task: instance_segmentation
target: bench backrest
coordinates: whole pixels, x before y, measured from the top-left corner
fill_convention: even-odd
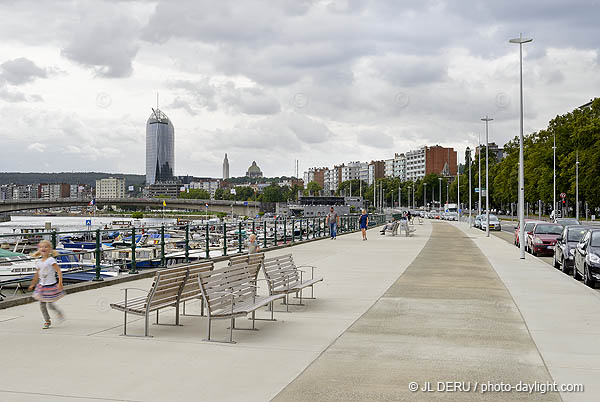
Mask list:
[[[299,272],[293,260],[292,254],[287,254],[282,256],[267,258],[265,259],[263,264],[265,277],[267,280],[271,290],[287,286],[288,284],[296,282],[300,280]]]
[[[181,302],[201,297],[201,290],[199,284],[198,277],[199,273],[204,272],[210,271],[214,269],[214,264],[211,260],[206,262],[204,262],[188,266],[188,276],[182,289],[179,301]]]
[[[234,292],[233,301],[234,305],[248,301],[255,298],[256,294],[255,282],[260,266],[256,264],[250,265],[246,262],[237,260],[237,261],[226,267],[198,273],[198,279],[200,288],[209,313],[215,311],[230,308],[232,301],[232,295],[223,292]]]
[[[147,299],[146,308],[152,310],[158,307],[173,304],[177,301],[188,274],[188,270],[186,266],[182,266],[183,267],[170,268],[158,271],[156,275]]]

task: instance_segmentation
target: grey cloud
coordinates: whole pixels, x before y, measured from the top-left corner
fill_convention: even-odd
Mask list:
[[[73,31],[69,42],[62,50],[63,56],[83,65],[92,67],[97,75],[103,77],[126,77],[132,75],[132,61],[138,52],[139,46],[137,39],[139,27],[136,21],[114,9],[104,8],[98,12],[83,13],[80,21],[73,26]]]
[[[5,101],[13,103],[18,102],[25,102],[28,100],[27,99],[24,93],[10,91],[4,88],[0,88],[0,99],[4,100]]]
[[[4,81],[12,85],[20,85],[32,82],[38,78],[46,78],[48,74],[46,70],[38,66],[32,61],[23,57],[3,62],[0,66],[0,82]]]
[[[266,93],[264,89],[256,87],[237,87],[233,82],[229,81],[219,85],[213,84],[206,78],[194,82],[180,80],[174,81],[169,84],[171,88],[180,89],[185,90],[182,94],[176,98],[175,106],[187,110],[190,114],[194,114],[194,108],[198,108],[213,111],[220,108],[225,110],[232,114],[241,113],[251,115],[269,115],[278,113],[281,109],[279,102],[274,98]]]
[[[389,149],[393,149],[394,144],[394,140],[392,136],[380,131],[363,131],[357,135],[357,140],[360,144],[376,148]]]

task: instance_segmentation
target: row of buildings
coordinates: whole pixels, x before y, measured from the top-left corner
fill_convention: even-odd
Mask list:
[[[6,184],[0,185],[0,201],[17,200],[46,200],[50,201],[54,200],[67,198],[72,199],[84,199],[91,198],[94,193],[94,188],[90,186],[81,184],[51,183],[41,183],[37,184],[20,185],[18,184]]]
[[[434,146],[424,146],[418,149],[409,151],[405,153],[396,153],[393,158],[383,160],[367,162],[352,162],[336,165],[331,168],[325,167],[316,167],[308,169],[304,174],[304,181],[305,185],[313,181],[319,184],[324,190],[333,192],[337,190],[340,184],[345,181],[358,179],[370,185],[377,179],[387,177],[396,177],[403,181],[423,179],[427,174],[434,173],[448,177],[456,176],[457,172],[457,153],[454,149],[436,145]]]

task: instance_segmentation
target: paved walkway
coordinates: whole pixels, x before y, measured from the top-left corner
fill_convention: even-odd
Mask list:
[[[556,269],[541,259],[526,253],[525,261],[518,258],[519,252],[517,248],[500,237],[492,236],[486,238],[484,232],[476,229],[469,229],[466,224],[454,225],[473,238],[474,243],[483,251],[503,282],[507,287],[520,311],[552,377],[559,384],[581,383],[585,384],[585,392],[560,394],[565,402],[596,401],[600,400],[600,293]]]
[[[405,272],[386,292],[382,298],[347,331],[318,359],[281,393],[275,398],[274,402],[317,401],[483,401],[489,400],[510,401],[516,400],[560,401],[558,394],[481,393],[481,386],[488,383],[549,382],[551,378],[509,293],[479,248],[458,229],[446,223],[436,221],[431,239]],[[471,388],[478,382],[479,392],[411,392],[408,385],[413,381],[423,388],[428,381],[434,390],[438,388],[438,382],[458,381]]]
[[[269,256],[291,252],[298,263],[318,265],[325,282],[316,288],[317,300],[277,315],[278,322],[259,322],[259,332],[240,331],[235,333],[236,345],[203,343],[206,326],[205,318],[183,317],[183,327],[151,326],[152,338],[122,338],[122,314],[108,308],[108,303],[122,298],[119,285],[69,295],[59,302],[69,316],[63,325],[42,331],[42,318],[36,303],[0,310],[0,340],[3,368],[0,378],[0,401],[284,401],[558,401],[573,402],[598,400],[600,386],[600,295],[532,256],[519,261],[515,247],[496,237],[486,238],[483,232],[468,228],[466,224],[426,221],[411,238],[380,236],[376,230],[369,231],[369,242],[360,242],[360,234],[343,235],[336,241],[324,240],[270,252]],[[501,384],[535,383],[584,384],[586,392],[560,393],[481,392],[484,385]],[[441,382],[457,382],[471,392],[410,392],[409,387],[413,381],[436,390]],[[213,337],[227,337],[227,322],[222,321],[213,326]],[[132,317],[128,331],[142,333],[142,319]],[[127,285],[147,289],[152,280],[141,280]],[[164,323],[173,318],[170,312],[160,314]],[[188,312],[197,312],[197,306],[192,306]]]
[[[377,229],[369,231],[369,241],[363,242],[359,233],[344,235],[335,240],[322,240],[268,253],[268,256],[292,252],[297,263],[318,265],[317,273],[326,279],[314,289],[317,300],[308,301],[306,307],[292,307],[292,313],[276,313],[277,322],[257,322],[260,332],[238,331],[233,335],[238,344],[230,345],[201,342],[206,332],[206,318],[186,317],[182,319],[183,327],[153,326],[150,331],[154,338],[127,338],[118,335],[122,332],[122,314],[109,308],[108,303],[122,299],[121,286],[112,286],[69,295],[59,302],[69,318],[66,322],[49,330],[41,330],[42,320],[37,303],[0,310],[0,339],[3,367],[0,377],[0,401],[170,401],[245,401],[269,401],[296,377],[357,319],[376,302],[419,253],[429,238],[432,226],[425,224],[417,227],[416,236],[409,238],[380,236]],[[223,339],[228,336],[227,323],[224,319],[213,323],[213,337]],[[132,317],[128,333],[142,333],[142,319]],[[127,286],[147,289],[151,283],[149,279],[128,283]],[[161,322],[172,322],[173,313],[165,312],[161,314]],[[190,313],[198,313],[197,306],[189,309]]]

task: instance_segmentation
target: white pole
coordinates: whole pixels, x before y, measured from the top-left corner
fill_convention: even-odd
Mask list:
[[[461,210],[460,205],[460,170],[458,160],[459,162],[459,158],[457,155],[457,204],[458,220],[460,223],[460,214]]]
[[[471,227],[471,209],[472,209],[471,205],[472,193],[471,174],[471,154],[469,151],[469,177],[468,181],[469,181],[468,185],[469,193],[469,227]]]
[[[553,148],[553,203],[552,210],[553,218],[556,219],[556,134],[554,131]]]
[[[579,164],[578,157],[578,150],[576,150],[576,218],[578,221],[579,217],[579,203],[578,184],[578,168]]]
[[[524,140],[523,135],[524,126],[523,117],[523,85],[522,62],[522,44],[527,43],[532,41],[532,39],[527,39],[522,37],[521,33],[519,38],[509,40],[510,43],[517,43],[521,46],[519,47],[520,65],[520,120],[519,153],[519,225],[520,229],[519,233],[520,253],[520,258],[525,259],[524,230],[524,155],[523,144]]]
[[[486,115],[485,118],[481,119],[481,120],[485,121],[486,127],[486,219],[487,223],[486,232],[486,237],[489,237],[490,233],[489,232],[489,194],[490,196],[489,187],[489,155],[488,151],[489,147],[488,124],[488,122],[494,120]],[[480,193],[481,195],[481,188]]]
[[[478,207],[478,215],[481,215],[482,190],[481,187],[481,160],[480,162],[481,157],[481,153],[480,144],[481,144],[480,137],[480,133],[478,133],[478,144],[476,150],[477,148],[478,154],[478,166],[479,164],[478,171],[478,185],[479,189],[478,192],[479,196]]]

